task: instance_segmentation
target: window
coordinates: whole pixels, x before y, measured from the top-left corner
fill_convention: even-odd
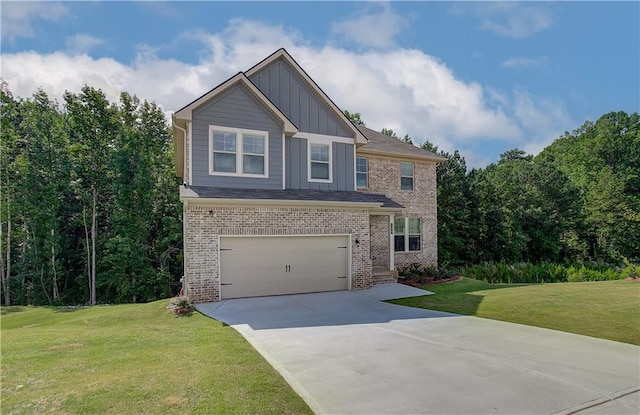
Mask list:
[[[401,190],[413,190],[414,186],[414,163],[406,162],[400,162]]]
[[[394,249],[396,252],[419,251],[421,248],[421,218],[413,218],[395,217],[394,224]]]
[[[368,188],[368,158],[358,157],[356,159],[356,184],[357,188]]]
[[[309,142],[309,181],[322,182],[332,182],[331,161],[331,149],[330,144],[321,144]]]
[[[212,149],[210,157],[210,174],[217,175],[259,177],[268,177],[267,162],[268,132],[234,129],[224,127],[210,126],[210,145]]]

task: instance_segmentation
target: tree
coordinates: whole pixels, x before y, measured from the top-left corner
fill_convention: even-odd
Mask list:
[[[358,125],[365,125],[365,123],[361,118],[361,114],[359,113],[351,113],[347,110],[342,111],[344,114],[353,124]]]
[[[406,143],[413,144],[411,137],[407,134],[402,138],[401,138],[391,129],[382,128],[381,133],[382,134]]]
[[[97,248],[99,227],[106,217],[108,198],[108,185],[111,179],[111,172],[109,168],[115,146],[115,138],[119,132],[116,115],[117,109],[109,103],[102,91],[85,85],[79,94],[65,93],[64,98],[66,105],[68,125],[69,127],[70,151],[73,157],[72,175],[73,181],[76,186],[75,190],[82,202],[82,219],[86,237],[87,268],[90,305],[95,305],[97,301],[96,287],[97,263]],[[90,210],[90,231],[86,218],[86,211]]]

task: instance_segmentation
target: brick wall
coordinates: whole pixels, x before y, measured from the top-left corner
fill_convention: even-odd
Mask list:
[[[371,155],[362,153],[357,156],[368,158],[369,166],[368,188],[361,191],[373,193],[381,193],[406,207],[399,216],[408,217],[420,217],[422,223],[421,250],[410,252],[396,252],[394,257],[395,267],[403,267],[415,262],[425,265],[437,266],[437,214],[436,191],[436,162],[414,161],[414,190],[400,190],[400,161],[411,161],[381,156]],[[378,246],[378,241],[372,241],[372,247]],[[377,256],[374,250],[373,255]]]
[[[372,215],[370,219],[371,257],[373,267],[384,267],[385,269],[389,269],[389,245],[390,241],[389,234],[389,217],[385,215]]]
[[[185,262],[186,294],[196,303],[220,301],[219,284],[220,280],[218,262],[218,240],[220,235],[308,235],[331,234],[351,234],[352,241],[351,264],[351,280],[352,289],[366,289],[372,286],[369,230],[369,213],[365,210],[356,210],[321,208],[273,207],[241,207],[206,205],[196,205],[189,202],[185,209]],[[355,242],[356,238],[360,242],[359,247]]]

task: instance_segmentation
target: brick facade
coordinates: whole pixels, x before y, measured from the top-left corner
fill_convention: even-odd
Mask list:
[[[401,159],[364,153],[357,153],[357,157],[368,157],[368,189],[360,189],[365,192],[383,194],[404,206],[402,213],[395,216],[412,217],[420,217],[422,225],[421,233],[421,251],[403,252],[396,252],[394,256],[394,263],[397,268],[407,266],[413,263],[419,263],[425,265],[437,266],[437,211],[436,188],[436,162]],[[400,161],[412,161],[414,165],[414,190],[401,190],[400,181]],[[384,238],[384,242],[380,240],[376,219],[372,219],[372,240],[371,244],[373,248],[371,255],[376,257],[380,256],[383,243],[388,250],[389,237]]]
[[[218,257],[219,235],[306,235],[351,234],[352,249],[351,256],[351,289],[363,289],[370,288],[372,284],[372,265],[370,257],[369,211],[357,209],[256,206],[227,206],[187,203],[184,210],[185,232],[185,294],[196,303],[220,301],[219,285],[220,281]],[[359,239],[359,245],[354,242]]]
[[[389,230],[389,216],[385,215],[371,215],[370,220],[371,256],[372,262],[372,266],[382,268],[388,270],[390,265],[389,260],[389,245],[390,241]]]

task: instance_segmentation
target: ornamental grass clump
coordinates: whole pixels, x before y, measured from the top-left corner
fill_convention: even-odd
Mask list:
[[[167,308],[172,314],[179,315],[184,315],[192,313],[195,309],[193,304],[189,298],[185,296],[178,296],[172,298]]]

